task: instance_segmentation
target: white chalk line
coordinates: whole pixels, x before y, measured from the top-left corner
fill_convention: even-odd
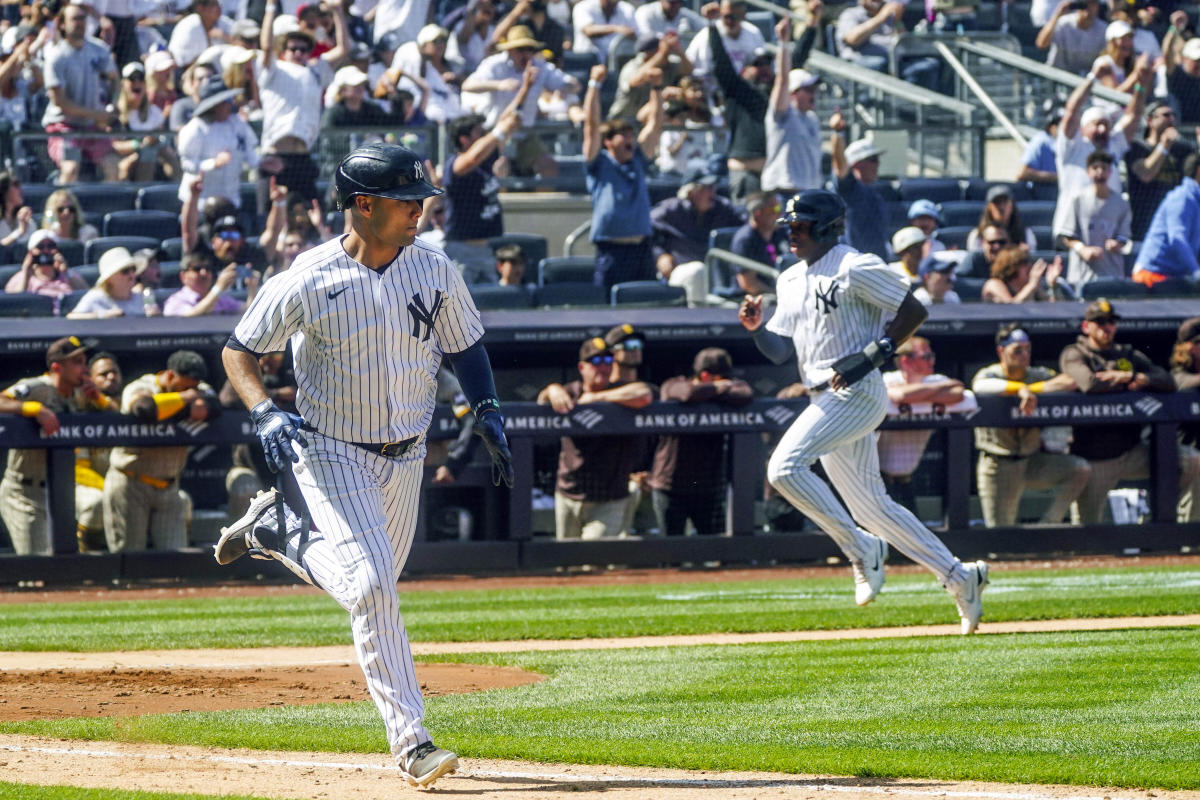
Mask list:
[[[948,787],[925,789],[911,788],[901,784],[848,786],[821,782],[799,776],[792,778],[775,774],[757,779],[684,778],[608,775],[600,774],[481,769],[459,769],[455,777],[475,778],[517,779],[634,786],[670,786],[700,788],[760,788],[792,786],[832,792],[959,798],[981,800],[1062,800],[1062,794],[1056,796],[1025,792],[953,790]],[[119,759],[133,759],[168,762],[202,762],[259,767],[317,768],[359,771],[396,772],[396,766],[379,764],[276,758],[127,752],[84,748],[13,745],[0,743],[0,751],[14,753]],[[1142,800],[1137,798],[1114,795],[1071,795],[1071,800]]]

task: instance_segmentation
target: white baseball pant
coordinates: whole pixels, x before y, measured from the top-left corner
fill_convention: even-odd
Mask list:
[[[424,709],[409,642],[400,611],[397,581],[411,548],[416,526],[425,448],[423,442],[400,458],[387,458],[315,432],[304,433],[310,445],[296,449],[301,459],[292,468],[315,528],[302,543],[298,518],[287,508],[287,537],[285,552],[267,551],[291,570],[329,593],[350,614],[355,650],[367,682],[368,689],[383,718],[391,752],[397,758],[431,737],[422,724]],[[259,524],[272,524],[274,514],[268,512]]]
[[[872,433],[886,416],[886,394],[880,372],[873,372],[849,388],[840,391],[824,390],[810,395],[810,404],[787,430],[768,462],[768,480],[786,499],[823,529],[850,560],[862,560],[868,553],[869,541],[857,522],[932,572],[948,588],[962,582],[967,577],[961,562],[910,511],[894,501],[887,492],[880,473],[876,441]],[[849,509],[849,514],[825,482],[810,469],[818,459]]]

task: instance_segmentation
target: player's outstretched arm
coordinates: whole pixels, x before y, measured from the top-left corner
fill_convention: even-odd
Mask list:
[[[750,332],[757,347],[762,354],[777,365],[785,363],[794,355],[794,346],[790,340],[770,331],[765,327],[762,309],[762,296],[753,296],[747,295],[739,309],[739,321]]]
[[[445,354],[476,418],[475,432],[481,437],[491,456],[493,484],[498,486],[502,482],[512,489],[514,477],[511,453],[504,432],[504,425],[489,359],[483,345],[481,340],[460,353]]]

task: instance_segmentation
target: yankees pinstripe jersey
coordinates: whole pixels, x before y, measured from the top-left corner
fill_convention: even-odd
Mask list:
[[[425,433],[435,408],[436,376],[443,354],[462,352],[479,340],[483,333],[481,318],[460,275],[442,251],[420,240],[402,249],[395,260],[378,272],[356,262],[344,252],[341,236],[299,256],[291,268],[266,282],[234,330],[232,342],[256,354],[281,350],[291,340],[298,389],[296,407],[306,422],[327,436],[349,442],[381,443],[402,440]]]
[[[892,318],[909,290],[909,281],[903,274],[874,255],[860,253],[851,247],[838,244],[811,266],[801,261],[786,270],[777,281],[778,308],[767,325],[769,331],[791,338],[795,347],[801,379],[809,388],[829,379],[832,374],[832,366],[837,359],[860,350],[883,334],[885,323]]]

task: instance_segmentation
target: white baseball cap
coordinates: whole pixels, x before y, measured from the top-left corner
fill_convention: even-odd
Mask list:
[[[280,14],[274,18],[272,29],[272,34],[273,38],[277,38],[282,35],[292,33],[300,30],[299,21],[296,16],[289,14]]]
[[[799,89],[813,86],[820,81],[820,76],[811,73],[804,69],[792,69],[788,75],[788,88],[789,92],[794,92]]]
[[[1091,106],[1083,112],[1080,122],[1081,125],[1088,125],[1103,120],[1110,120],[1109,114],[1103,109],[1097,106]]]
[[[864,138],[853,142],[846,147],[844,153],[847,162],[851,167],[866,159],[883,154],[886,151],[878,146],[871,138]]]
[[[440,38],[448,39],[449,34],[446,29],[436,24],[431,23],[422,27],[417,35],[416,41],[419,46],[435,41]]]
[[[27,242],[27,250],[34,250],[40,245],[42,241],[49,240],[57,244],[57,238],[50,230],[44,229],[38,229],[31,234]]]
[[[912,246],[923,243],[927,240],[926,234],[920,229],[914,226],[910,226],[899,229],[893,236],[891,240],[892,251],[898,256]]]
[[[1133,33],[1133,29],[1128,22],[1121,20],[1116,20],[1109,23],[1106,29],[1106,41],[1111,41]]]
[[[228,45],[221,52],[219,58],[220,67],[223,72],[230,67],[236,65],[240,65],[250,62],[255,56],[255,51],[236,45]]]
[[[1182,57],[1194,61],[1200,61],[1200,37],[1194,37],[1186,42],[1182,50]]]
[[[339,69],[334,75],[333,82],[339,86],[355,86],[368,84],[369,80],[367,74],[357,67],[349,65]]]
[[[166,50],[160,50],[148,54],[145,61],[147,71],[151,73],[157,72],[176,67],[177,66],[171,53]]]

